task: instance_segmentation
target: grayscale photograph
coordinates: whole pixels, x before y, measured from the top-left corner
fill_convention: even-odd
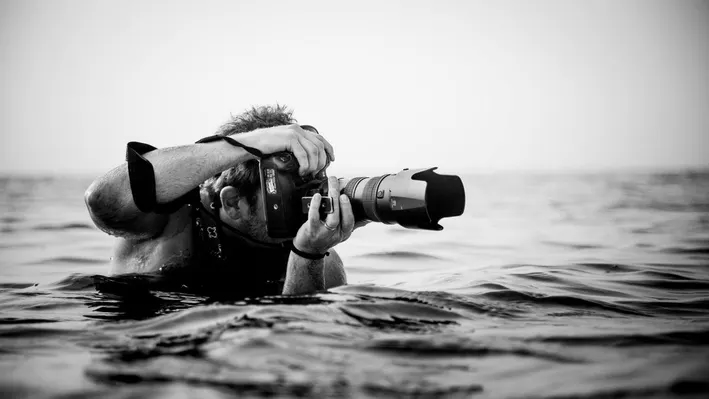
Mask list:
[[[24,399],[137,398],[489,398],[518,399],[709,398],[709,0],[359,0],[0,0],[0,397]]]

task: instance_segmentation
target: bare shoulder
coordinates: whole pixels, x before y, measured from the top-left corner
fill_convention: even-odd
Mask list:
[[[176,212],[170,215],[163,231],[157,236],[147,239],[134,239],[118,238],[115,247],[111,268],[111,274],[136,273],[150,273],[158,271],[164,265],[189,261],[191,249],[191,220],[189,207],[185,206]]]
[[[324,266],[324,272],[325,288],[327,289],[348,284],[347,283],[346,274],[342,260],[339,255],[334,249],[329,249],[330,255],[325,257]]]

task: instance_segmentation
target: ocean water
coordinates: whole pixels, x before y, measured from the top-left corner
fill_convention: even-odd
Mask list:
[[[360,230],[338,248],[348,273],[349,285],[314,296],[252,298],[237,302],[217,302],[206,297],[157,291],[125,296],[98,291],[95,283],[107,278],[113,238],[93,228],[81,197],[91,179],[0,177],[0,397],[35,398],[325,397],[586,398],[709,397],[709,172],[678,173],[606,173],[575,175],[509,174],[463,176],[467,198],[464,216],[443,220],[444,232],[427,232],[373,224]]]

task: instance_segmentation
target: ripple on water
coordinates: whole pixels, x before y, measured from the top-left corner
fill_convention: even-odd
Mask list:
[[[436,260],[443,261],[448,259],[438,256],[419,252],[407,251],[383,251],[379,252],[375,252],[359,255],[357,257],[368,258],[381,258],[388,259],[411,260]]]

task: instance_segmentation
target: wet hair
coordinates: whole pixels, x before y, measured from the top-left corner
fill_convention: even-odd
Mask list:
[[[248,204],[253,207],[256,203],[257,193],[260,188],[260,179],[257,160],[250,160],[236,165],[216,176],[209,179],[202,184],[201,188],[206,190],[211,201],[216,205],[220,205],[219,194],[222,188],[232,186],[236,189],[239,196],[247,199]],[[292,116],[293,111],[284,106],[278,105],[267,105],[255,107],[231,118],[232,119],[220,127],[216,134],[223,136],[237,135],[234,139],[238,141],[238,134],[264,128],[295,123],[297,122]]]

